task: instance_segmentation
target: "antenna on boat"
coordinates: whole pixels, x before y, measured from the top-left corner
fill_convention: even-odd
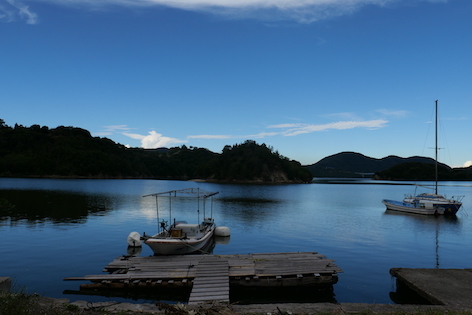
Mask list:
[[[436,100],[435,103],[435,193],[437,196],[438,192],[438,100]]]
[[[160,224],[159,219],[159,212],[158,208],[159,210],[158,201],[158,195],[155,195],[156,201],[156,205],[157,221],[158,231],[159,233],[159,228]]]
[[[206,198],[204,197],[202,197],[202,201],[203,213],[203,220],[205,220],[206,216]]]
[[[210,206],[211,213],[210,217],[213,218],[213,196],[211,199],[211,208]]]
[[[197,188],[197,222],[200,223],[200,215],[199,217],[200,213],[200,188]]]

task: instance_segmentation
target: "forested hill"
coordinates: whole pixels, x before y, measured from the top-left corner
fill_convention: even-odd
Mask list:
[[[396,156],[390,156],[379,159],[369,157],[359,153],[353,152],[342,152],[324,158],[315,164],[307,166],[313,175],[317,177],[362,177],[362,174],[373,174],[390,168],[396,165],[409,162],[426,163],[434,163],[434,159],[416,156],[415,157],[403,158]]]
[[[434,179],[435,169],[435,160],[431,158],[416,156],[406,158],[402,158],[397,156],[390,156],[379,159],[370,157],[354,152],[342,152],[324,158],[318,162],[307,167],[314,177],[343,177],[347,178],[360,177],[394,180],[430,180]],[[468,180],[472,179],[472,167],[464,168],[452,168],[442,163],[438,163],[439,180]]]
[[[193,179],[203,179],[215,181],[234,181],[275,183],[296,182],[307,182],[311,180],[311,174],[297,162],[281,156],[271,148],[249,140],[242,144],[225,147],[221,155],[204,148],[183,147],[153,149],[127,148],[106,138],[94,137],[86,130],[79,128],[62,126],[51,129],[45,126],[34,125],[27,127],[16,125],[12,127],[8,126],[0,118],[0,176],[23,177],[118,178]]]

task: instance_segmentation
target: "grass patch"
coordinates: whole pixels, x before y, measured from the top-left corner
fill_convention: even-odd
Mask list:
[[[121,312],[110,312],[99,309],[88,308],[90,309],[84,309],[72,304],[66,303],[60,303],[53,299],[41,297],[37,295],[33,295],[22,293],[9,293],[0,295],[0,315],[76,315],[80,314],[89,315],[105,315],[112,314],[116,315],[132,314],[134,313],[125,311]],[[140,312],[142,315],[147,314]]]

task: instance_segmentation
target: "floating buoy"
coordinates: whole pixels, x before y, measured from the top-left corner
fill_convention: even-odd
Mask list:
[[[134,231],[135,232],[132,232],[128,235],[127,240],[128,245],[132,247],[141,247],[142,243],[141,236],[139,233]]]
[[[217,226],[215,229],[214,235],[217,236],[225,237],[230,236],[230,229],[228,227],[222,226]]]

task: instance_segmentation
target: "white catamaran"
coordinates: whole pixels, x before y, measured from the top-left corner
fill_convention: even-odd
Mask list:
[[[128,237],[128,245],[134,247],[139,246],[143,243],[149,246],[153,251],[155,255],[176,255],[189,254],[203,251],[205,247],[209,244],[214,235],[219,236],[226,237],[230,235],[230,230],[226,227],[216,226],[212,217],[212,206],[210,216],[206,217],[206,202],[208,198],[213,199],[211,198],[219,192],[208,192],[198,188],[188,188],[186,189],[176,190],[152,194],[143,196],[144,197],[156,197],[157,218],[159,225],[159,230],[157,234],[150,236],[145,235],[141,236],[138,232],[131,232]],[[174,219],[173,223],[169,226],[167,221],[164,220],[160,221],[159,210],[159,197],[169,196],[169,214],[172,219],[171,205],[172,198],[180,197],[181,198],[195,198],[197,202],[198,223],[200,219],[200,207],[202,204],[203,210],[203,221],[199,224],[189,224],[184,221],[177,221]]]
[[[435,184],[434,193],[423,193],[415,196],[413,195],[407,196],[401,201],[383,199],[382,203],[386,204],[387,210],[401,211],[410,213],[432,215],[441,215],[445,214],[454,215],[458,212],[462,204],[461,200],[461,196],[457,197],[453,197],[449,199],[443,196],[438,194],[438,102],[436,99],[435,106],[436,113],[435,120]]]

